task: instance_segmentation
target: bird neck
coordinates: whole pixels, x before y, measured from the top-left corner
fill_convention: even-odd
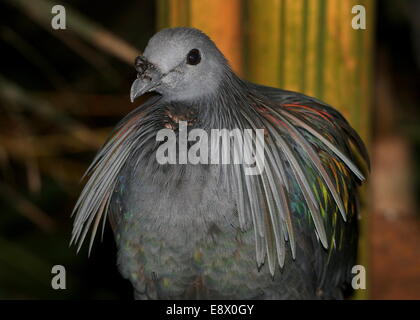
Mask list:
[[[252,108],[253,98],[245,82],[229,70],[231,72],[226,72],[225,76],[220,82],[218,90],[213,94],[194,101],[191,106],[197,113],[197,126],[203,129],[232,129],[237,128],[242,120],[243,115],[240,110]]]

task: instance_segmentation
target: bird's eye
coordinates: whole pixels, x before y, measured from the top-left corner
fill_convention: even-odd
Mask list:
[[[201,59],[201,55],[199,50],[197,49],[193,49],[188,53],[187,58],[187,64],[194,65],[196,65],[200,63]]]

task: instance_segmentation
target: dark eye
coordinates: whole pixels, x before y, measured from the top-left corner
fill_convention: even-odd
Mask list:
[[[197,65],[201,60],[201,55],[199,50],[197,49],[193,49],[188,53],[187,58],[187,64],[193,65]]]

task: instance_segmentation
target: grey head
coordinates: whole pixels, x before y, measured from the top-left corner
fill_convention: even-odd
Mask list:
[[[210,38],[199,30],[192,28],[180,27],[164,29],[155,34],[149,41],[142,56],[135,58],[135,67],[138,73],[137,78],[132,85],[130,95],[132,101],[147,92],[158,92],[164,100],[177,101],[190,101],[203,98],[216,93],[224,76],[231,71],[225,58]]]

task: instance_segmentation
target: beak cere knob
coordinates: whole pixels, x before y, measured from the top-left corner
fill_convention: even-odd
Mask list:
[[[141,56],[139,56],[135,58],[134,65],[136,71],[140,74],[144,72],[146,68],[146,64],[143,57]]]
[[[152,90],[158,86],[161,79],[162,75],[160,71],[156,66],[149,62],[148,62],[146,58],[142,56],[138,56],[134,62],[134,66],[137,72],[137,79],[133,83],[131,87],[130,95],[131,103],[138,97]]]

